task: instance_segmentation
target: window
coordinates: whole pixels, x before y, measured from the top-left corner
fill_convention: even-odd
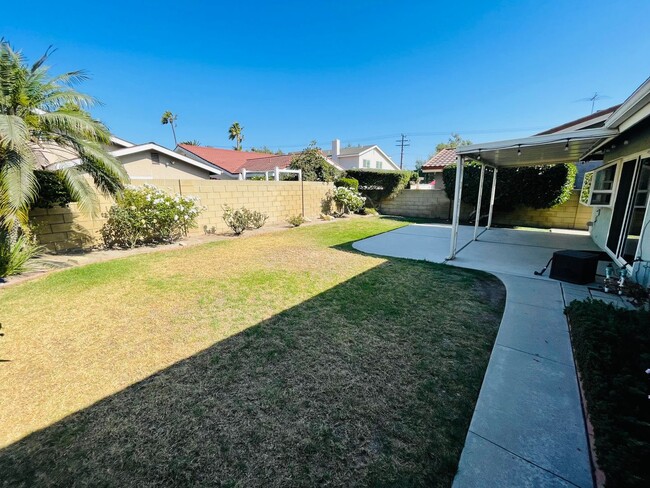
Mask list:
[[[618,164],[614,164],[585,174],[580,199],[581,203],[592,206],[611,206],[613,203],[613,198],[617,173]]]
[[[363,162],[363,168],[370,168],[370,160],[364,159]]]
[[[151,155],[151,159],[153,163],[159,163],[159,153],[155,152],[152,152]]]
[[[377,161],[376,164],[377,169],[382,169],[382,161]]]

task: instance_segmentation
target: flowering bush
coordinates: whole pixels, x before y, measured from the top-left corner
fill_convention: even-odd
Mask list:
[[[341,215],[352,212],[355,212],[363,208],[366,198],[362,196],[356,191],[350,188],[344,187],[336,187],[333,192],[333,198],[337,205],[341,209],[340,213]]]
[[[232,230],[235,235],[240,235],[246,230],[257,229],[261,228],[265,223],[269,216],[258,211],[252,211],[244,207],[239,209],[235,209],[227,205],[223,206],[224,213],[222,216],[227,226]]]
[[[151,185],[145,185],[140,187],[127,187],[115,205],[113,205],[106,216],[108,220],[104,225],[101,231],[104,242],[107,247],[133,247],[144,244],[175,241],[186,235],[189,228],[195,227],[200,210],[196,198],[179,195],[171,195]]]

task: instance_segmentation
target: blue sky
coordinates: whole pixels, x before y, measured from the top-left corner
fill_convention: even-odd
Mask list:
[[[92,111],[118,136],[137,143],[153,141],[172,147],[173,141],[169,127],[160,125],[160,116],[166,109],[178,114],[178,139],[197,139],[207,146],[232,147],[226,132],[233,120],[244,126],[244,147],[265,145],[287,151],[300,150],[312,140],[327,148],[337,136],[344,144],[378,144],[398,162],[400,153],[394,142],[402,132],[412,140],[405,153],[405,166],[412,167],[416,159],[425,157],[452,131],[478,142],[524,136],[589,113],[590,103],[575,101],[597,92],[612,97],[596,102],[599,109],[621,102],[650,75],[649,1],[645,0],[612,1],[390,1],[378,0],[187,2],[59,2],[53,10],[51,2],[12,2],[3,8],[0,33],[33,62],[50,44],[58,48],[51,61],[53,73],[83,68],[93,77],[80,88],[104,103]]]

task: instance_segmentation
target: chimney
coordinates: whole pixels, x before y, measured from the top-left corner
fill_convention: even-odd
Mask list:
[[[332,160],[336,162],[338,161],[338,157],[340,154],[340,140],[336,139],[332,141]]]

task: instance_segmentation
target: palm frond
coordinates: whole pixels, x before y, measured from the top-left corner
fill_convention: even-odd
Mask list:
[[[29,136],[29,131],[25,122],[21,117],[14,115],[0,114],[0,148],[5,148],[11,150],[15,150],[23,146],[27,143]]]
[[[60,170],[64,182],[74,200],[79,206],[80,210],[94,217],[99,217],[99,201],[96,191],[86,177],[80,166],[74,166]]]

